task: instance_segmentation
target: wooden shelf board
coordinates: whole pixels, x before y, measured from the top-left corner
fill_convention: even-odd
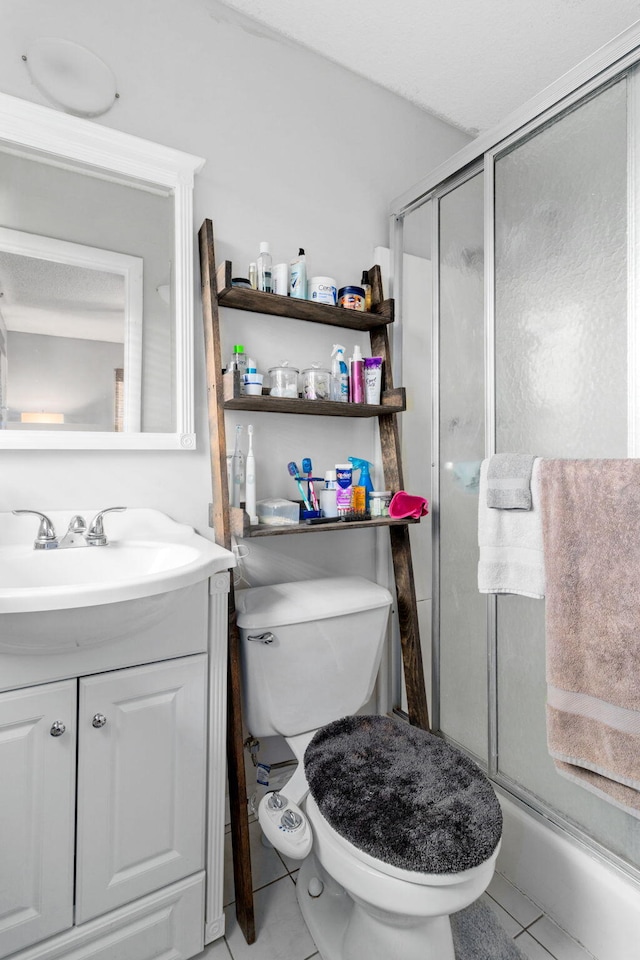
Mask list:
[[[407,409],[403,389],[392,391],[389,398],[392,402],[377,405],[346,403],[331,401],[272,397],[268,395],[235,397],[224,402],[224,408],[228,410],[239,410],[306,415],[360,418],[373,418],[385,414],[399,413]]]
[[[410,518],[396,519],[385,517],[351,521],[337,521],[332,523],[314,524],[301,523],[294,525],[272,526],[267,525],[249,526],[248,517],[242,509],[230,507],[232,532],[237,537],[245,539],[249,538],[303,534],[381,527],[399,526],[420,523],[419,519]]]
[[[263,314],[274,315],[366,332],[388,325],[394,321],[394,300],[386,300],[374,306],[372,311],[365,313],[311,301],[279,295],[231,285],[232,265],[230,261],[224,261],[217,270],[217,279],[218,301],[220,305]]]

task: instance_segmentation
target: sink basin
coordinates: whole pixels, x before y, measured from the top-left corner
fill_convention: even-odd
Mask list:
[[[235,565],[233,554],[198,534],[189,526],[178,523],[159,511],[140,508],[130,508],[123,512],[106,514],[104,522],[109,545],[49,550],[33,550],[38,523],[37,517],[0,513],[0,614],[12,614],[67,610],[140,599],[187,587]],[[47,511],[59,537],[63,536],[73,515],[78,512],[89,522],[97,512],[97,508],[74,511]]]

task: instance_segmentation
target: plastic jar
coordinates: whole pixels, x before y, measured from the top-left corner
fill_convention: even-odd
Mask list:
[[[309,279],[307,291],[307,299],[316,302],[331,305],[336,305],[337,301],[337,289],[335,279],[328,277],[317,276]]]
[[[369,506],[371,517],[389,517],[389,505],[392,498],[392,491],[371,491],[369,494]]]
[[[331,400],[331,391],[332,379],[330,371],[317,366],[313,366],[303,371],[303,385],[302,392],[303,398],[310,400]]]
[[[275,397],[288,398],[298,398],[298,376],[299,372],[298,368],[292,367],[285,364],[275,367],[269,368],[269,374],[271,381],[270,395]]]
[[[364,288],[357,286],[347,286],[340,289],[338,293],[338,305],[344,308],[365,312],[365,292]]]

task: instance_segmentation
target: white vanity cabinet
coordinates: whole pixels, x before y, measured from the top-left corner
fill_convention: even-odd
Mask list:
[[[71,680],[0,694],[0,956],[6,956],[27,944],[35,942],[71,926],[73,919],[75,779],[76,773],[75,729],[76,721],[76,682]]]
[[[201,655],[81,679],[79,684],[76,903],[76,924],[84,922],[204,868],[205,759],[206,715],[206,656]]]
[[[155,960],[184,960],[201,952],[205,943],[224,933],[222,894],[224,823],[226,624],[228,573],[219,573],[212,579],[175,592],[160,622],[154,616],[132,636],[114,635],[114,639],[73,652],[25,656],[0,652],[0,958],[15,960]],[[30,672],[33,683],[23,683]]]

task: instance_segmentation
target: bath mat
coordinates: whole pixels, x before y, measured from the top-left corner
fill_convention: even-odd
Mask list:
[[[526,960],[525,955],[503,929],[492,909],[483,900],[478,900],[467,908],[451,916],[451,922],[456,960]]]
[[[480,865],[492,855],[501,836],[502,816],[498,801],[491,785],[478,766],[458,750],[426,731],[383,716],[349,716],[328,724],[316,732],[305,753],[305,772],[311,793],[322,815],[337,832],[356,847],[379,860],[400,868],[425,873],[455,873]]]

